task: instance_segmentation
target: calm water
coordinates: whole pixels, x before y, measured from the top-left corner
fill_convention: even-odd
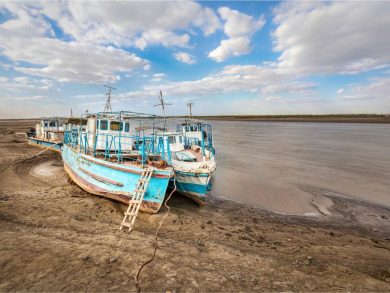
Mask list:
[[[214,132],[214,142],[216,147],[218,168],[214,180],[212,195],[222,196],[230,199],[283,213],[296,213],[300,214],[316,212],[311,203],[313,195],[304,191],[314,187],[323,194],[330,192],[390,206],[390,125],[380,124],[365,124],[262,122],[213,122]]]

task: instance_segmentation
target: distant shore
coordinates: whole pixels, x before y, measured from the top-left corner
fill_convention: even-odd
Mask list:
[[[196,116],[193,118],[200,119],[208,120],[229,121],[256,121],[279,122],[311,122],[334,123],[381,123],[390,124],[390,114],[377,115],[373,114],[337,114],[335,115],[229,115],[207,116]]]
[[[326,114],[324,115],[224,115],[202,116],[192,116],[196,119],[216,121],[255,121],[278,122],[306,122],[329,123],[367,123],[390,124],[390,114]],[[27,122],[36,121],[42,118],[23,118],[19,119],[15,118],[16,119],[0,119],[1,122],[9,123],[13,123],[17,120],[19,124],[21,121]],[[186,117],[188,116],[167,116],[170,118],[179,118]]]

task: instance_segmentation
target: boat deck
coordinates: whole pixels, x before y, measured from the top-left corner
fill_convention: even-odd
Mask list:
[[[185,149],[185,150],[171,153],[172,158],[184,161],[193,162],[201,162],[203,161],[203,157],[202,153],[191,149]],[[205,158],[207,162],[209,159],[206,155]]]

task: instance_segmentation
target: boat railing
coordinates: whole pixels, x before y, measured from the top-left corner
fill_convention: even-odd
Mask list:
[[[78,149],[81,153],[94,156],[95,157],[102,157],[107,160],[115,160],[122,163],[125,161],[138,161],[143,165],[149,160],[162,159],[171,165],[171,153],[167,137],[144,136],[136,136],[107,133],[90,133],[85,131],[75,130],[70,131],[65,131],[64,136],[64,143]],[[168,150],[164,148],[164,144],[168,146]]]

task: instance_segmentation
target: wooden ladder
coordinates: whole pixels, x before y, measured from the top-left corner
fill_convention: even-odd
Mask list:
[[[132,229],[136,219],[146,191],[149,182],[153,173],[153,167],[147,166],[143,171],[141,177],[138,181],[132,197],[129,202],[128,210],[124,213],[124,217],[122,221],[120,226],[120,230],[127,226],[129,233]]]

